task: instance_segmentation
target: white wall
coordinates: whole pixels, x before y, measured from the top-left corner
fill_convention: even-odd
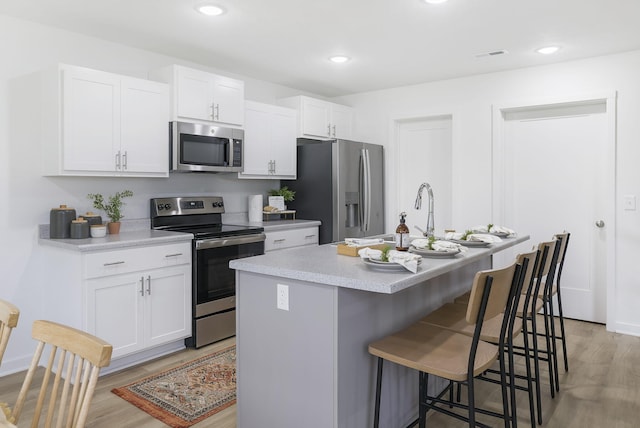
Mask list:
[[[0,15],[0,169],[0,291],[0,298],[11,301],[21,309],[21,317],[4,358],[2,371],[10,371],[13,363],[33,354],[34,347],[30,335],[31,322],[41,316],[41,287],[54,287],[56,284],[42,284],[38,276],[37,247],[37,224],[49,224],[49,209],[64,203],[82,213],[91,208],[86,195],[91,192],[111,194],[126,188],[134,191],[134,197],[126,200],[125,220],[149,218],[149,198],[167,195],[188,194],[211,194],[224,196],[227,213],[247,213],[247,194],[266,194],[269,189],[278,187],[279,182],[272,180],[238,180],[235,174],[172,174],[170,178],[158,179],[42,177],[40,173],[40,158],[36,136],[39,110],[37,105],[26,105],[21,95],[30,88],[25,87],[25,76],[60,62],[143,78],[147,78],[149,70],[173,63],[196,66],[176,59]],[[273,104],[277,98],[300,94],[300,91],[218,70],[211,70],[244,80],[247,99]]]
[[[608,95],[617,91],[616,214],[616,228],[609,237],[615,235],[616,245],[614,323],[608,327],[617,331],[640,335],[640,265],[636,259],[640,252],[640,211],[622,211],[622,195],[640,195],[640,89],[640,51],[559,64],[469,77],[341,97],[335,100],[355,107],[357,139],[386,145],[386,195],[394,195],[396,187],[393,119],[446,114],[453,114],[454,171],[453,196],[453,226],[461,228],[491,217],[491,164],[492,132],[491,105],[503,106],[518,101],[534,104],[538,101],[554,99]],[[386,215],[388,231],[394,227],[398,212],[406,208],[393,206],[395,199],[387,197]]]

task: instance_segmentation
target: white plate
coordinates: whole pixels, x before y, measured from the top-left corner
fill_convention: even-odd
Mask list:
[[[424,257],[437,258],[448,258],[453,257],[461,251],[459,249],[443,251],[438,251],[427,249],[422,249],[411,246],[410,247],[409,251],[413,253],[418,254]]]
[[[485,247],[489,245],[490,245],[490,243],[481,241],[475,241],[459,240],[453,239],[449,241],[468,247]]]
[[[496,232],[494,233],[488,233],[491,235],[503,238],[509,236],[509,233],[505,232]]]
[[[411,272],[401,265],[396,263],[380,261],[367,258],[362,258],[363,262],[368,266],[372,268],[377,269],[392,271],[400,271]],[[419,266],[422,260],[420,259],[417,261]]]

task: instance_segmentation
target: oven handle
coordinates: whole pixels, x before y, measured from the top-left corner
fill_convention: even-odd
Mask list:
[[[223,247],[246,244],[254,243],[258,242],[262,242],[266,240],[266,236],[263,232],[259,234],[256,234],[244,236],[226,238],[222,238],[199,240],[195,240],[195,246],[196,250],[200,250]]]

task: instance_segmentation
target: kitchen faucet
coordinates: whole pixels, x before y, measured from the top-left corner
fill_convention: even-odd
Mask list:
[[[432,188],[427,182],[421,184],[418,190],[417,196],[415,204],[415,209],[419,210],[421,208],[422,200],[422,193],[425,187],[427,190],[429,199],[429,203],[426,229],[423,233],[425,237],[430,237],[434,236],[434,217],[433,213],[434,209],[434,200]]]

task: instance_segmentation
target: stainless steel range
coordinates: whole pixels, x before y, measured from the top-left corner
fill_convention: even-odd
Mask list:
[[[235,271],[228,266],[230,260],[264,254],[265,233],[262,227],[222,225],[222,214],[224,210],[223,197],[186,197],[156,198],[150,200],[151,229],[186,232],[195,235],[192,246],[193,268],[193,314],[192,337],[185,340],[187,346],[197,348],[235,335]]]

